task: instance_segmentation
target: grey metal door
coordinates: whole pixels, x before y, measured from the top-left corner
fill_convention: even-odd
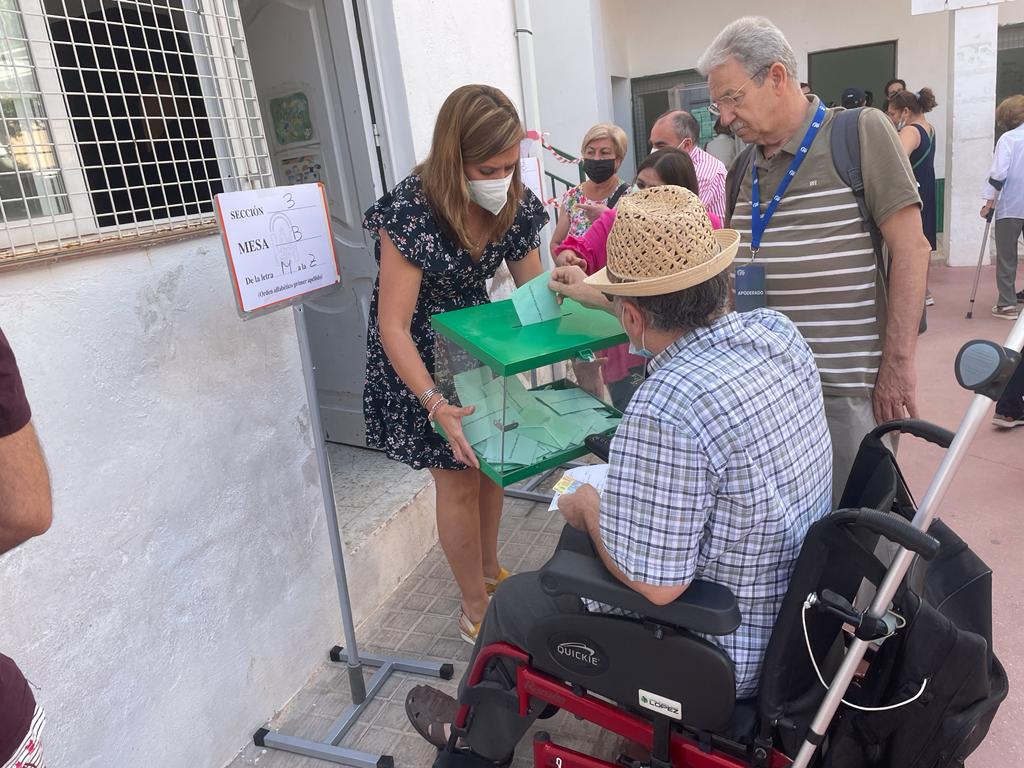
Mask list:
[[[377,199],[380,181],[360,62],[349,3],[319,0],[251,0],[243,4],[246,34],[256,87],[278,185],[319,179],[325,184],[336,251],[341,265],[342,286],[338,291],[311,304],[307,319],[325,434],[329,441],[365,445],[365,428],[362,412],[362,393],[365,374],[365,342],[370,300],[376,273],[370,239],[361,228],[362,212]]]

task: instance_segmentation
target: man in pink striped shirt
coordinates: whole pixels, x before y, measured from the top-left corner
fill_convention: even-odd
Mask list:
[[[726,179],[727,170],[724,164],[716,158],[700,148],[697,143],[700,133],[699,124],[691,114],[682,110],[672,110],[661,115],[651,128],[649,140],[652,151],[674,147],[689,153],[694,166],[699,187],[699,196],[706,209],[724,220],[725,214]]]

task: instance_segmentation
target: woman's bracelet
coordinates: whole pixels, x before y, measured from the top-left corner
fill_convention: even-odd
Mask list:
[[[419,395],[418,396],[419,401],[423,407],[426,407],[429,400],[435,395],[440,394],[439,388],[435,386],[432,386]]]
[[[435,419],[435,415],[436,413],[442,405],[446,405],[449,402],[446,398],[442,397],[430,408],[428,415],[428,421],[433,422]]]

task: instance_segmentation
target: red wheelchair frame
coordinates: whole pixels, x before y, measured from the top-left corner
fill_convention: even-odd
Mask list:
[[[530,667],[530,656],[520,649],[507,643],[496,643],[481,649],[467,679],[469,687],[478,684],[488,663],[500,656],[516,664],[516,685],[520,716],[526,716],[532,698],[557,707],[650,750],[654,747],[655,724],[587,693],[578,693],[569,685]],[[714,748],[709,751],[695,740],[674,731],[671,736],[671,765],[675,768],[743,768],[749,764],[748,760]],[[616,764],[578,752],[553,742],[547,733],[540,732],[534,737],[533,751],[535,768],[622,768]],[[773,749],[768,761],[769,768],[784,768],[793,762],[789,757]],[[466,728],[470,705],[461,704],[455,722],[456,729]]]

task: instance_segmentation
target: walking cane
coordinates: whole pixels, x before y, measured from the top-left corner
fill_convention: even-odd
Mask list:
[[[989,183],[996,191],[996,195],[993,201],[993,205],[986,217],[986,223],[977,265],[973,283],[973,287],[970,299],[969,309],[966,315],[966,319],[973,319],[973,310],[980,277],[980,273],[988,240],[991,223],[994,217],[995,210],[995,206],[998,200],[998,195],[1003,186],[1006,181],[999,181],[989,178]]]

